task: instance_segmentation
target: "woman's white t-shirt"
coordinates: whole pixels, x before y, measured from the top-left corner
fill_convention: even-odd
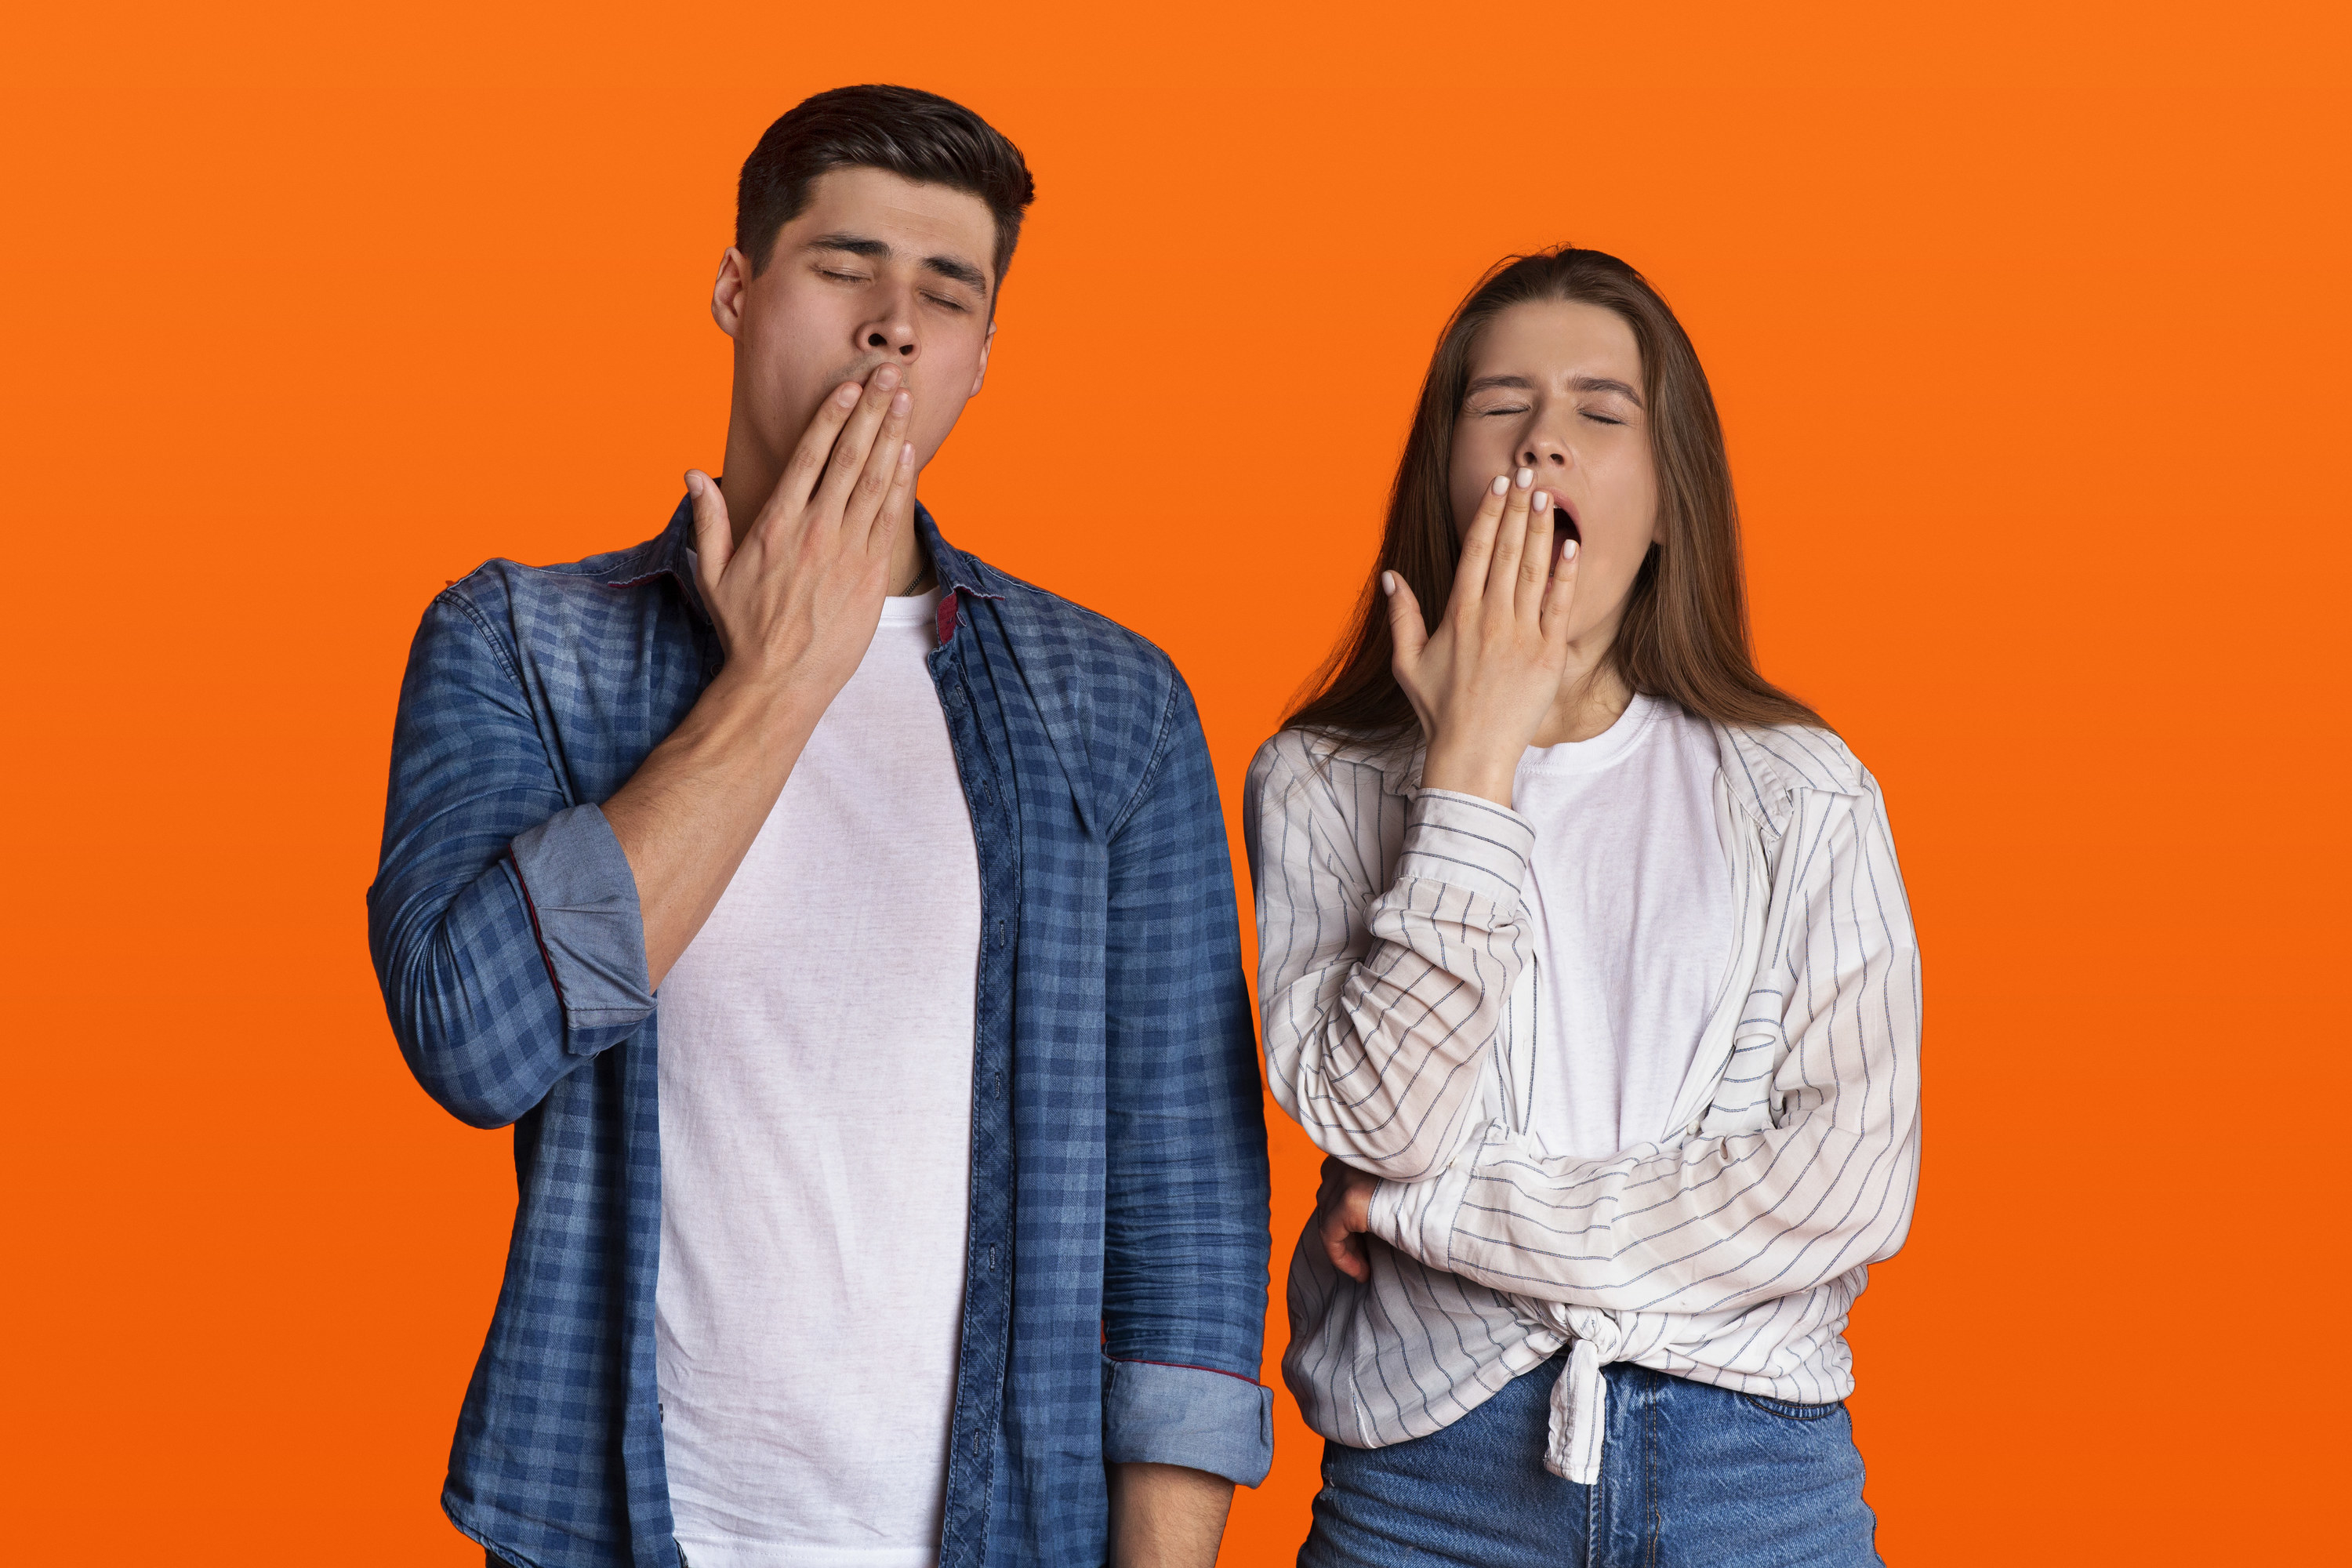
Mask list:
[[[1672,702],[1637,696],[1610,729],[1591,740],[1526,751],[1515,774],[1514,806],[1535,827],[1536,840],[1525,900],[1537,962],[1532,1090],[1525,1125],[1549,1155],[1596,1159],[1663,1137],[1731,953],[1733,910],[1729,861],[1718,837],[1712,792],[1720,757],[1712,728]]]

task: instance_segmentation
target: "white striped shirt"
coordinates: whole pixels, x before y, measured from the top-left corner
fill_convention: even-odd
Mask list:
[[[1372,1202],[1370,1283],[1339,1276],[1310,1235],[1302,1235],[1289,1274],[1286,1378],[1313,1430],[1352,1447],[1381,1447],[1440,1430],[1568,1343],[1571,1363],[1555,1394],[1549,1468],[1588,1485],[1597,1475],[1606,1363],[1622,1360],[1734,1390],[1808,1404],[1845,1398],[1854,1384],[1843,1326],[1872,1262],[1893,1255],[1907,1230],[1917,1173],[1920,1003],[1916,946],[1877,784],[1836,737],[1820,730],[1716,728],[1715,817],[1732,878],[1733,951],[1673,1115],[1654,1138],[1603,1159],[1549,1158],[1515,1118],[1529,1011],[1537,968],[1521,900],[1536,829],[1519,814],[1474,796],[1419,788],[1421,757],[1285,731],[1262,747],[1248,773],[1244,816],[1256,898],[1265,1047],[1273,1094],[1320,1148],[1382,1179]]]

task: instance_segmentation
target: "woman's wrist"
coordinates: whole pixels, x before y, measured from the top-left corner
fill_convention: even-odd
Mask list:
[[[1421,786],[1481,797],[1507,808],[1512,806],[1517,752],[1506,759],[1491,754],[1491,748],[1454,747],[1442,739],[1431,743],[1424,759]]]

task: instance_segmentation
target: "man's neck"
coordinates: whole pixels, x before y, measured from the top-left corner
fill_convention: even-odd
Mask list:
[[[730,427],[726,450],[726,459],[719,482],[737,546],[741,544],[769,502],[781,476],[779,468],[753,443],[743,438],[740,430]],[[894,597],[928,592],[936,578],[932,565],[916,535],[910,510],[892,544],[889,581]]]

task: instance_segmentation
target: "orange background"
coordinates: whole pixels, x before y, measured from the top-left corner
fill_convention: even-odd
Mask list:
[[[688,466],[719,460],[729,353],[705,310],[740,162],[769,119],[813,89],[866,79],[915,82],[971,103],[1025,149],[1043,193],[1011,277],[991,381],[923,487],[956,542],[1116,616],[1167,647],[1196,687],[1227,795],[1359,588],[1416,381],[1444,310],[1497,255],[1567,238],[1633,258],[1675,303],[1715,377],[1744,500],[1764,665],[1835,721],[1885,784],[1925,947],[1929,1004],[1926,1169],[1914,1238],[1858,1307],[1856,1424],[1893,1563],[2305,1562],[2343,1552],[2343,957],[2347,286],[2346,12],[2316,5],[1219,7],[1104,15],[1028,5],[328,7],[246,2],[224,7],[58,5],[12,20],[5,71],[4,475],[16,585],[5,617],[10,995],[4,1476],[12,1562],[478,1563],[436,1505],[455,1411],[493,1302],[513,1198],[508,1137],[463,1129],[413,1086],[387,1034],[362,941],[397,675],[427,598],[487,555],[567,560],[654,532]],[[1318,1448],[1281,1394],[1276,1473],[1235,1509],[1225,1563],[1286,1563],[1305,1527]],[[1275,1121],[1276,1269],[1310,1200],[1308,1146]]]

